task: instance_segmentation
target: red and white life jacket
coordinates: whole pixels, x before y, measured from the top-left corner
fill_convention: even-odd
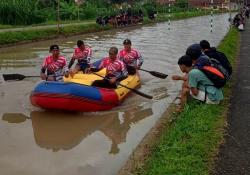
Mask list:
[[[58,59],[54,59],[52,55],[48,56],[44,59],[44,61],[42,67],[43,69],[47,70],[48,73],[52,74],[59,70],[60,69],[64,69],[67,63],[66,59],[64,58],[66,57],[60,56],[59,55]]]
[[[86,49],[82,50],[79,48],[75,48],[73,55],[78,61],[78,63],[85,63],[90,64],[90,60],[92,56],[92,49],[90,47],[86,47],[84,48]]]
[[[119,52],[119,56],[118,56],[126,65],[135,66],[139,66],[143,63],[143,59],[139,51],[133,48],[131,48],[130,52],[128,52],[124,49]]]
[[[107,57],[103,59],[99,67],[99,69],[106,68],[108,73],[108,75],[107,76],[119,78],[125,76],[127,76],[128,73],[125,65],[124,62],[123,62],[117,58],[116,59],[115,61],[112,60],[108,57]]]

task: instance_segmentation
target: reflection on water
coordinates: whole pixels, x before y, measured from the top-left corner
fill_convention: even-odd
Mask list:
[[[25,115],[21,113],[5,113],[4,115],[3,113],[2,120],[6,121],[10,123],[19,123],[23,122],[27,119],[31,119]]]
[[[71,149],[76,146],[86,137],[97,131],[101,131],[107,138],[112,141],[111,147],[109,153],[112,154],[116,154],[120,151],[118,145],[121,143],[126,142],[126,136],[132,124],[134,124],[143,119],[152,115],[152,108],[145,109],[141,109],[136,107],[125,112],[115,112],[105,113],[102,115],[93,113],[78,115],[74,113],[69,113],[49,112],[35,111],[31,112],[30,117],[25,116],[24,114],[16,113],[4,113],[1,119],[10,123],[19,123],[23,122],[27,119],[31,119],[33,128],[35,141],[37,145],[43,148],[50,149],[54,152],[58,151],[62,149],[67,150]]]

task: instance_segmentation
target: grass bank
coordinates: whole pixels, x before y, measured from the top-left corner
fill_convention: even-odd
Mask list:
[[[67,36],[92,32],[102,31],[105,30],[114,29],[115,27],[109,25],[104,27],[102,27],[96,24],[73,24],[69,26],[61,26],[60,29],[60,34],[58,34],[58,30],[57,27],[51,28],[41,28],[31,29],[33,28],[28,29],[25,26],[25,30],[20,31],[16,31],[0,32],[0,46],[3,46],[8,45],[14,43],[20,43],[36,41],[40,40],[49,39],[55,38],[59,36]],[[198,16],[205,15],[209,14],[208,13],[207,11],[188,11],[190,12],[186,12],[172,13],[170,17],[171,20],[181,19]],[[154,23],[163,21],[167,21],[169,18],[167,14],[159,14],[155,20],[149,20],[148,18],[144,18],[144,20],[143,24]],[[3,28],[7,28],[10,26],[0,26]]]
[[[219,146],[223,141],[224,128],[226,123],[227,114],[229,106],[229,101],[231,94],[231,87],[233,82],[231,80],[223,89],[225,99],[221,105],[209,105],[192,101],[185,106],[184,112],[177,114],[173,113],[171,116],[172,120],[163,126],[162,126],[159,138],[150,146],[150,150],[146,157],[142,163],[136,162],[132,162],[137,167],[130,173],[134,175],[170,175],[175,174],[183,175],[181,174],[200,175],[208,175],[213,166],[215,156],[218,152]],[[237,55],[239,50],[239,33],[236,29],[232,28],[221,42],[218,49],[226,54],[235,69]]]
[[[13,43],[28,42],[42,40],[55,38],[59,36],[66,36],[85,33],[94,32],[105,30],[107,30],[111,28],[111,26],[100,27],[99,25],[95,24],[80,24],[76,25],[61,27],[60,29],[60,33],[58,36],[58,31],[56,27],[54,28],[31,29],[27,30],[19,31],[15,31],[1,32],[0,35],[0,45],[7,45]]]

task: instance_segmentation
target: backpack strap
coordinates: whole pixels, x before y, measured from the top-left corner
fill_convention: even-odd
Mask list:
[[[207,86],[205,86],[205,94],[204,103],[206,103],[207,97]]]
[[[207,87],[209,86],[213,86],[215,85],[206,84],[202,86],[206,87],[205,88],[205,96],[203,101],[201,102],[206,103],[207,97]],[[200,81],[197,85],[197,90],[198,88],[198,87],[200,83]]]

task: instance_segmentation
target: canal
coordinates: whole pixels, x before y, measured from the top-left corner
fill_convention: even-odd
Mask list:
[[[94,61],[108,55],[108,49],[112,46],[116,46],[121,50],[123,40],[127,38],[132,39],[132,46],[138,49],[144,57],[143,69],[161,72],[169,75],[168,79],[159,79],[145,72],[141,72],[142,86],[139,90],[153,96],[153,100],[146,99],[135,94],[131,94],[121,105],[109,111],[85,113],[74,113],[55,111],[45,111],[30,104],[29,97],[31,91],[40,80],[39,78],[27,78],[21,81],[6,82],[0,77],[0,121],[0,164],[1,174],[8,175],[42,175],[46,174],[55,175],[115,175],[125,163],[129,156],[146,134],[155,124],[169,106],[176,98],[180,90],[180,82],[171,81],[171,75],[181,73],[177,64],[178,58],[184,54],[187,47],[204,39],[208,40],[212,46],[217,46],[229,29],[228,14],[214,15],[213,24],[213,33],[210,32],[210,16],[205,16],[182,20],[173,21],[170,26],[170,30],[167,22],[136,27],[75,36],[26,44],[5,48],[0,48],[0,76],[4,73],[18,73],[26,75],[39,75],[42,62],[44,57],[49,54],[48,50],[50,45],[55,43],[60,45],[61,53],[69,60],[78,39],[82,39],[91,46],[94,52]]]

